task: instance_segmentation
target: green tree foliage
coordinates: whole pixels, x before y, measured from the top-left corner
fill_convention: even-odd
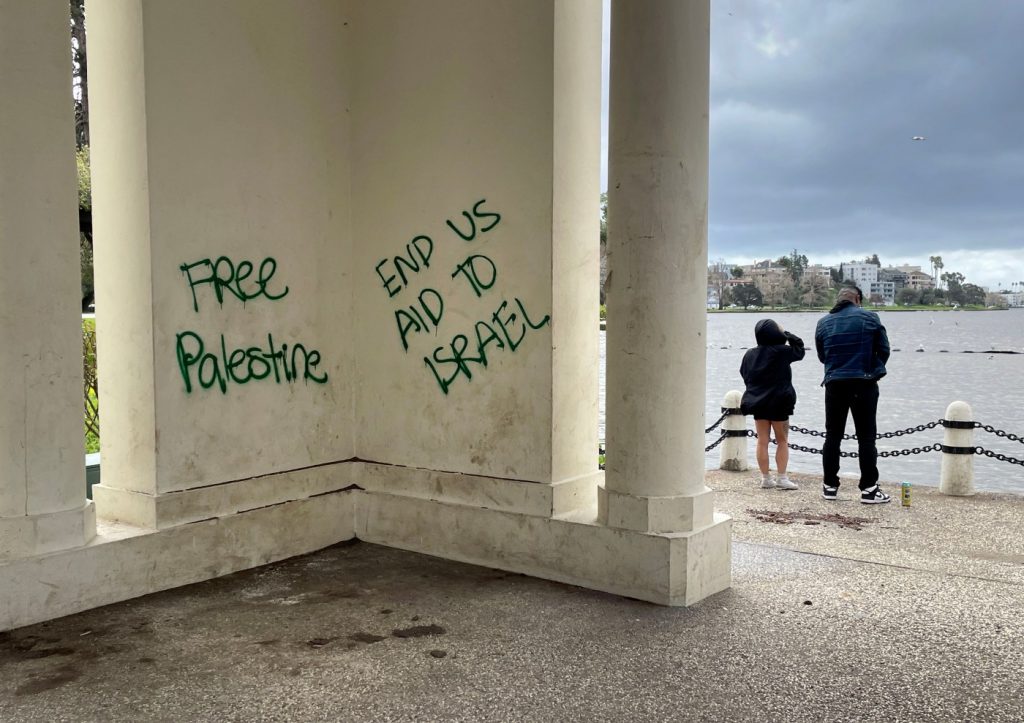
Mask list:
[[[752,284],[742,284],[731,288],[731,295],[734,303],[740,305],[745,309],[752,307],[761,308],[764,304],[763,295],[759,289]]]
[[[986,300],[986,293],[983,288],[972,283],[966,283],[961,286],[965,304],[980,305],[984,305]]]
[[[79,209],[79,218],[89,218],[89,230],[80,230],[80,267],[81,289],[81,307],[83,312],[88,310],[93,305],[95,297],[93,259],[93,242],[91,228],[91,184],[89,146],[84,146],[76,151],[76,160],[78,183]]]
[[[900,305],[907,306],[918,304],[920,303],[920,294],[918,290],[908,287],[906,287],[899,290],[896,295],[896,303]]]
[[[941,274],[941,280],[945,283],[947,299],[952,303],[963,305],[967,302],[963,287],[965,279],[964,275],[959,272],[946,272]]]
[[[739,266],[734,266],[731,270],[731,276],[735,279],[739,279],[743,277],[744,273],[743,269]]]

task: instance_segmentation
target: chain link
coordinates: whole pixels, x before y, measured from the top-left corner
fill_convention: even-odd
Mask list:
[[[722,443],[724,440],[728,438],[724,429],[721,435],[716,441],[709,445],[705,447],[705,452],[709,452]]]
[[[878,452],[877,456],[883,458],[899,456],[908,456],[936,451],[941,451],[941,445],[937,443],[935,444],[901,450],[890,450]],[[793,450],[819,455],[823,454],[823,450],[789,442],[788,447]],[[840,451],[838,455],[842,458],[859,458],[859,452],[850,452]],[[749,437],[757,438],[757,434],[751,430],[747,432]],[[777,442],[773,437],[770,442],[777,445]]]
[[[1024,460],[1018,459],[1011,456],[985,449],[979,446],[975,448],[975,454],[981,455],[995,459],[999,461],[1003,461],[1022,466],[1024,466]]]
[[[730,416],[731,410],[726,410],[721,416],[718,420],[704,430],[706,434],[710,433],[717,427],[729,416]]]
[[[1009,432],[995,428],[991,425],[983,425],[977,422],[974,423],[975,428],[978,428],[1002,438],[1006,438],[1012,441],[1024,444],[1024,438]]]
[[[940,419],[926,424],[921,424],[916,426],[901,430],[876,434],[876,439],[894,438],[925,431],[939,426],[944,421]],[[789,428],[796,432],[824,438],[826,436],[826,432],[819,431],[793,425]],[[844,434],[842,438],[845,440],[857,440],[856,434]]]
[[[942,446],[939,442],[935,444],[898,450],[887,450],[876,453],[879,458],[917,455],[932,452],[942,452]],[[877,434],[875,439],[886,439],[899,437],[929,430],[943,424],[945,420],[941,419],[900,430]],[[1024,467],[1024,459],[1018,459],[1012,456],[996,452],[978,446],[973,449],[975,454]],[[1024,437],[974,421],[974,428],[981,429],[998,437],[1024,444]],[[798,426],[791,425],[789,430],[823,439],[827,433]],[[823,450],[789,442],[788,447],[793,450],[818,455],[823,454]],[[716,422],[706,429],[704,433],[710,433],[722,423],[726,417],[730,415],[731,410],[726,410]],[[711,451],[729,437],[723,429],[721,435],[716,441],[704,448],[706,452]],[[860,453],[840,451],[838,455],[842,458],[858,458]],[[857,435],[843,434],[843,440],[857,440]],[[756,431],[746,430],[746,437],[757,438]],[[777,441],[773,438],[770,443],[777,445]]]

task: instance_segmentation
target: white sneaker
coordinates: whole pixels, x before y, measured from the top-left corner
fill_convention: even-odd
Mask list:
[[[762,489],[772,489],[776,487],[776,483],[774,478],[770,474],[762,476],[760,485]]]
[[[778,478],[775,484],[776,487],[781,490],[795,490],[799,489],[798,484],[789,479],[788,476],[783,475]]]

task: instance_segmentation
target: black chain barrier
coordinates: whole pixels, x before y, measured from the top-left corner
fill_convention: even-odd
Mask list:
[[[1020,436],[1001,430],[995,428],[991,425],[983,425],[978,422],[973,422],[973,427],[995,435],[999,437],[1008,439],[1019,443],[1024,444],[1024,439]]]
[[[968,447],[957,447],[936,443],[931,445],[917,446],[908,449],[879,451],[876,456],[883,458],[914,455],[937,451],[952,454],[965,454],[979,455],[1021,466],[1024,466],[1024,460],[986,449],[980,446]],[[980,429],[1001,438],[1024,444],[1024,437],[974,421],[945,420],[941,418],[932,422],[894,431],[876,434],[876,439],[896,438],[929,430],[939,426],[956,429]],[[726,430],[722,429],[719,438],[705,448],[705,452],[711,451],[729,437],[742,437],[757,438],[757,434],[752,430]],[[729,415],[742,415],[741,409],[721,407],[722,415],[716,422],[706,429],[704,433],[709,433],[716,429]],[[789,442],[788,447],[796,451],[819,455],[823,454],[823,450]],[[799,433],[824,438],[827,433],[798,426],[791,425],[790,430]],[[860,453],[840,451],[840,458],[858,458]],[[857,440],[856,434],[843,434],[843,440]],[[777,441],[772,438],[771,443],[777,445]]]
[[[732,412],[732,410],[723,408],[721,417],[710,426],[704,429],[706,435],[719,426]]]

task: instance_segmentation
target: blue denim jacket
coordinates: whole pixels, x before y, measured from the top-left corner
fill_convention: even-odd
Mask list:
[[[850,379],[877,380],[886,374],[885,364],[890,354],[890,347],[885,329],[876,313],[865,310],[849,301],[843,301],[836,305],[829,314],[818,321],[815,334],[815,344],[818,357],[826,369],[822,385],[832,381]]]

